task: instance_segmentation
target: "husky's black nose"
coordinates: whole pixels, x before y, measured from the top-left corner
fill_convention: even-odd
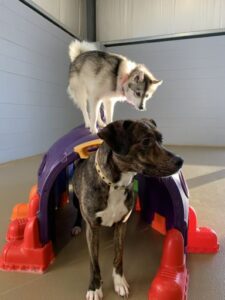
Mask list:
[[[180,157],[178,155],[175,159],[175,165],[180,169],[183,165],[184,160]]]
[[[143,109],[144,111],[144,109],[143,105],[141,105],[137,108],[142,111]]]

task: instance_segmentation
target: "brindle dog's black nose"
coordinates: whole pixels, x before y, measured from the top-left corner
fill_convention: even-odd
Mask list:
[[[175,160],[175,165],[179,168],[181,168],[183,164],[184,160],[180,157],[176,157]]]

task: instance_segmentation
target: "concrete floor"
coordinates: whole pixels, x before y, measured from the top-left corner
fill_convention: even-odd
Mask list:
[[[171,149],[183,156],[185,160],[183,171],[189,187],[191,196],[190,203],[197,211],[199,225],[212,227],[217,232],[220,243],[220,252],[215,255],[188,255],[188,267],[190,275],[189,293],[188,300],[225,300],[225,148],[211,148],[171,147]],[[58,255],[55,261],[44,275],[20,273],[0,272],[0,300],[7,300],[17,299],[22,300],[62,300],[80,300],[85,299],[85,294],[88,281],[88,272],[89,264],[84,232],[80,236],[70,241]],[[140,300],[146,299],[149,286],[159,266],[163,237],[153,230],[139,219],[139,215],[134,213],[129,223],[125,249],[125,271],[131,290],[129,299]],[[5,236],[13,206],[17,203],[27,201],[30,188],[36,181],[36,173],[42,156],[37,156],[18,161],[0,165],[0,249],[4,244]],[[120,299],[114,292],[111,278],[113,250],[111,229],[103,229],[102,233],[100,255],[100,260],[104,282],[103,288],[104,298],[109,300]]]

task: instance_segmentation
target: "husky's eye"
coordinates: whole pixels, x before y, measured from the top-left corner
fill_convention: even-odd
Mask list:
[[[137,91],[134,92],[135,96],[140,97],[141,97],[141,93]]]
[[[145,98],[149,98],[150,95],[149,94],[145,94]]]

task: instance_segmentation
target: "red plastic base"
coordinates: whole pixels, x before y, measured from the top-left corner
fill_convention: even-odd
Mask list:
[[[0,257],[0,269],[7,270],[18,271],[43,272],[47,268],[54,258],[54,254],[51,242],[43,246],[41,244],[39,240],[39,236],[38,223],[37,217],[33,217],[28,220],[25,227],[24,231],[24,235],[22,239],[19,235],[16,240],[14,235],[6,244]],[[9,229],[8,238],[12,236]],[[14,227],[9,226],[15,231]]]
[[[187,252],[192,253],[217,253],[219,249],[219,245],[218,240],[216,233],[212,229],[205,227],[197,227],[197,218],[195,210],[191,207],[189,207],[189,216],[188,235]]]
[[[37,193],[32,193],[31,198],[29,204],[28,214],[27,218],[21,218],[11,221],[7,234],[7,242],[0,256],[0,269],[10,271],[21,271],[38,272],[42,273],[47,268],[54,258],[54,254],[51,241],[45,245],[41,245],[39,237],[39,231],[37,213],[39,206],[39,197]]]
[[[11,242],[6,244],[0,257],[0,269],[7,271],[17,271],[28,272],[43,273],[47,269],[49,265],[53,260],[54,256],[52,255],[53,251],[51,241],[43,247],[38,249],[25,249],[23,244],[20,240],[15,242]]]
[[[161,262],[160,267],[156,276],[153,281],[149,290],[148,299],[151,300],[183,300],[187,299],[188,275],[186,265],[186,261],[184,251],[184,241],[182,235],[177,229],[172,229],[168,231],[164,242],[162,259]]]

